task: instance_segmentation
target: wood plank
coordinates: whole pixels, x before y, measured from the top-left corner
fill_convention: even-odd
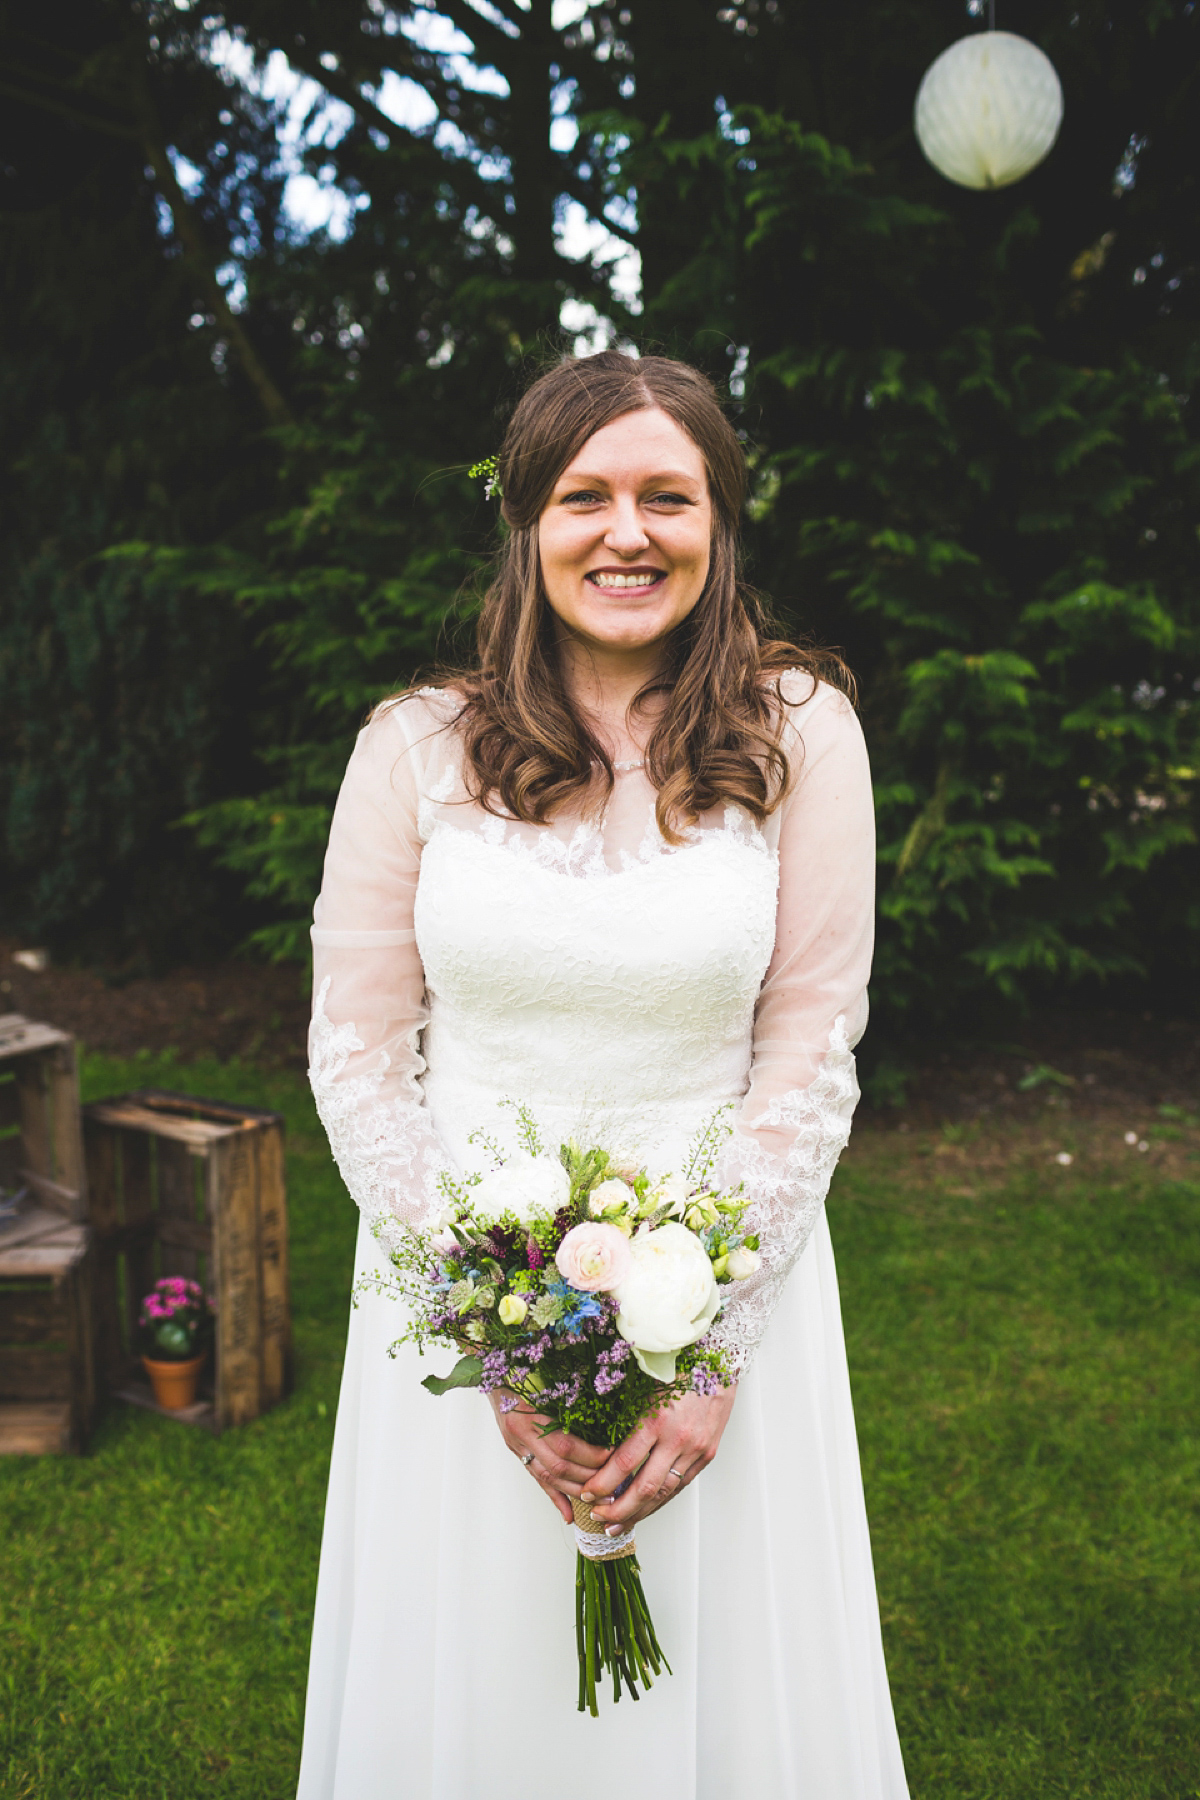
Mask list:
[[[93,1246],[89,1260],[90,1272],[92,1336],[95,1377],[99,1392],[108,1392],[125,1378],[130,1360],[122,1341],[120,1325],[118,1268],[120,1255],[110,1240],[98,1240]]]
[[[72,1449],[71,1410],[69,1402],[33,1403],[26,1402],[0,1405],[0,1454],[67,1454]]]
[[[146,1107],[123,1101],[94,1102],[84,1109],[85,1118],[99,1124],[113,1126],[128,1130],[139,1130],[187,1144],[199,1151],[236,1133],[240,1127],[234,1125],[167,1115]]]
[[[66,1283],[64,1297],[68,1325],[67,1344],[71,1384],[72,1438],[75,1449],[82,1450],[86,1448],[94,1424],[96,1401],[94,1342],[91,1315],[91,1279],[90,1258],[83,1258],[75,1265]]]
[[[124,1132],[120,1133],[121,1183],[121,1211],[122,1223],[127,1226],[139,1224],[154,1217],[155,1209],[151,1178],[151,1143],[143,1132]]]
[[[85,1247],[78,1244],[61,1245],[54,1242],[38,1241],[16,1247],[0,1255],[0,1279],[20,1279],[34,1277],[47,1277],[58,1280],[65,1278],[75,1264],[85,1253]]]
[[[196,1160],[186,1147],[177,1141],[159,1138],[157,1146],[160,1241],[164,1249],[162,1260],[163,1272],[196,1279],[200,1252],[209,1253],[212,1239],[209,1228],[197,1220]]]
[[[0,1081],[0,1131],[7,1131],[19,1125],[21,1120],[19,1092],[15,1079],[9,1070]]]
[[[122,1132],[120,1136],[122,1224],[121,1245],[126,1257],[125,1303],[126,1307],[125,1342],[135,1345],[141,1304],[155,1284],[155,1211],[151,1180],[151,1147],[149,1138],[143,1132]]]
[[[60,1217],[75,1220],[83,1217],[83,1196],[81,1191],[69,1189],[27,1167],[22,1167],[17,1170],[19,1180],[33,1189],[39,1199],[56,1209]]]
[[[19,1400],[70,1400],[72,1392],[70,1355],[66,1348],[56,1348],[0,1345],[0,1398]]]
[[[37,1176],[53,1180],[52,1152],[49,1108],[44,1057],[39,1054],[24,1057],[15,1064],[14,1070],[18,1092],[23,1143],[22,1165]]]
[[[200,1222],[166,1218],[159,1222],[157,1231],[158,1241],[165,1248],[162,1263],[164,1273],[196,1278],[197,1254],[212,1255],[212,1232],[209,1226]]]
[[[66,1342],[70,1328],[69,1312],[70,1288],[66,1281],[56,1284],[46,1278],[30,1281],[25,1288],[12,1287],[0,1289],[0,1344],[32,1344],[48,1342]]]
[[[291,1343],[289,1293],[288,1234],[283,1129],[279,1123],[262,1128],[257,1134],[259,1255],[261,1287],[261,1405],[264,1410],[278,1403],[291,1388]]]
[[[84,1111],[84,1137],[87,1172],[88,1220],[99,1236],[108,1233],[120,1223],[116,1134],[93,1120],[88,1109]]]
[[[148,1219],[142,1219],[131,1225],[120,1225],[113,1231],[106,1234],[105,1240],[118,1251],[124,1254],[143,1251],[147,1246],[153,1246],[157,1233],[157,1221],[153,1216]]]
[[[140,1104],[159,1112],[226,1121],[240,1128],[246,1128],[255,1124],[282,1123],[282,1115],[276,1112],[251,1108],[222,1101],[165,1090],[137,1090],[120,1097],[124,1101]]]
[[[20,1133],[16,1131],[0,1137],[0,1187],[10,1193],[23,1184],[18,1179],[18,1171],[23,1149]]]
[[[96,1380],[101,1391],[106,1391],[122,1379],[126,1358],[121,1337],[119,1303],[118,1252],[111,1236],[119,1226],[116,1133],[91,1121],[85,1112],[84,1137],[87,1162],[89,1220],[96,1237],[91,1263],[91,1310]]]
[[[115,1390],[114,1398],[155,1413],[164,1418],[217,1432],[216,1408],[211,1398],[200,1398],[189,1407],[178,1409],[165,1409],[158,1405],[150,1385],[133,1378]]]
[[[69,1034],[47,1024],[31,1020],[20,1014],[11,1013],[0,1015],[0,1060],[55,1047],[72,1042]]]
[[[86,1181],[82,1137],[80,1094],[75,1045],[73,1041],[59,1047],[48,1060],[53,1142],[54,1179],[65,1192],[75,1194],[73,1217],[82,1218],[86,1210]]]
[[[254,1141],[250,1133],[237,1133],[212,1146],[209,1160],[207,1203],[213,1227],[217,1324],[217,1419],[221,1430],[256,1418],[261,1411],[261,1301],[258,1259],[258,1230]]]
[[[18,1244],[55,1234],[63,1228],[64,1221],[61,1213],[39,1205],[28,1199],[19,1215],[0,1229],[0,1256]]]

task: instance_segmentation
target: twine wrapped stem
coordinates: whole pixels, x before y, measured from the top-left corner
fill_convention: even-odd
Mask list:
[[[636,1556],[635,1534],[632,1530],[612,1539],[606,1534],[609,1521],[596,1517],[589,1504],[577,1498],[572,1498],[571,1503],[574,1519],[576,1543],[580,1553],[591,1561],[612,1562]]]

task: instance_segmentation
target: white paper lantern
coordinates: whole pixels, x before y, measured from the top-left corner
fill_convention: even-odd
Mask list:
[[[1043,160],[1055,142],[1063,115],[1063,92],[1054,66],[1042,50],[1028,40],[1008,32],[988,31],[965,37],[947,49],[926,71],[916,98],[914,120],[917,137],[928,160],[947,179],[973,189],[999,188],[1020,180]]]

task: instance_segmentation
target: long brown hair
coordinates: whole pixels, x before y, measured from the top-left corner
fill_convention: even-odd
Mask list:
[[[465,697],[459,728],[464,741],[467,787],[485,808],[541,825],[564,804],[586,798],[600,770],[606,795],[614,785],[611,759],[570,702],[563,682],[552,612],[541,579],[538,521],[563,470],[598,429],[633,411],[658,408],[696,443],[706,464],[713,520],[709,572],[700,600],[666,641],[663,666],[632,702],[635,711],[657,692],[667,699],[644,752],[646,773],[657,791],[656,821],[667,842],[679,842],[679,826],[722,802],[736,803],[760,822],[779,804],[791,776],[782,738],[785,704],[777,688],[784,669],[799,669],[850,685],[843,663],[775,638],[762,600],[741,579],[738,534],[747,481],[745,453],[709,382],[699,371],[677,360],[609,352],[561,362],[532,383],[512,414],[498,458],[503,516],[509,528],[484,596],[477,629],[478,666],[441,672],[440,681]]]

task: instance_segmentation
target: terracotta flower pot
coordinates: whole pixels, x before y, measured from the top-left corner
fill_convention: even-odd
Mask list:
[[[166,1410],[179,1410],[192,1404],[195,1399],[199,1376],[207,1357],[207,1350],[187,1361],[162,1361],[143,1356],[142,1363],[150,1378],[157,1403]]]

